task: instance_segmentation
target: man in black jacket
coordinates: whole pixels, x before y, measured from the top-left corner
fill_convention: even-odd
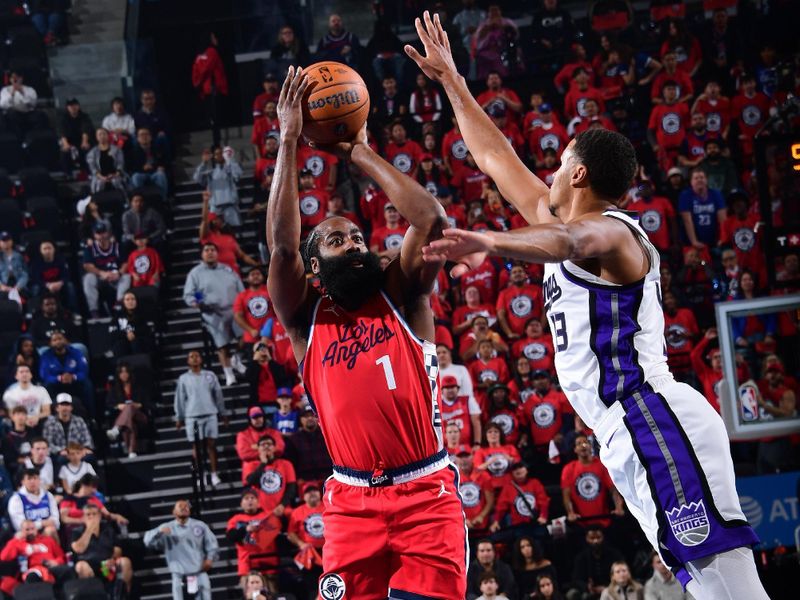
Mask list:
[[[518,596],[517,585],[509,565],[497,558],[493,543],[488,538],[478,542],[476,550],[476,560],[471,561],[467,573],[467,600],[473,600],[481,595],[480,586],[481,575],[485,572],[493,572],[498,585],[498,592],[504,594],[511,600],[517,600]]]
[[[75,97],[66,101],[66,109],[60,116],[58,124],[58,133],[60,138],[61,160],[62,170],[69,175],[75,170],[89,171],[85,160],[86,154],[91,147],[94,137],[94,126],[89,116],[82,112],[79,102]]]
[[[576,555],[573,567],[571,588],[566,595],[572,600],[597,600],[610,582],[611,565],[615,562],[624,560],[624,556],[615,548],[604,543],[604,531],[598,527],[587,529],[586,536],[587,547]]]
[[[285,457],[294,464],[298,480],[305,482],[313,481],[320,482],[325,480],[332,472],[332,462],[327,450],[323,436],[318,423],[318,418],[311,408],[307,407],[300,412],[300,428],[291,436],[287,437],[286,444]]]

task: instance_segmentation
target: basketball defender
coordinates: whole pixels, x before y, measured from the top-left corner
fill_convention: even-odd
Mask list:
[[[281,127],[281,143],[268,206],[267,233],[271,257],[268,285],[276,313],[289,334],[313,408],[317,412],[334,468],[323,492],[325,539],[319,594],[324,600],[431,599],[463,600],[466,592],[466,528],[458,491],[458,473],[449,460],[443,444],[440,412],[437,403],[437,362],[434,344],[434,324],[429,298],[442,262],[424,261],[420,248],[439,237],[448,220],[438,201],[419,184],[384,161],[367,146],[365,127],[351,144],[338,144],[338,152],[364,170],[388,195],[395,207],[410,223],[398,257],[382,272],[377,256],[369,252],[360,227],[345,218],[331,217],[310,232],[305,245],[310,270],[320,278],[321,292],[309,284],[299,247],[301,228],[297,180],[296,151],[302,124],[301,102],[307,82],[301,71],[290,69],[279,98],[278,111]]]
[[[635,152],[629,141],[619,134],[601,129],[581,133],[565,150],[551,189],[526,169],[504,137],[474,101],[453,63],[446,34],[438,20],[426,14],[416,27],[425,48],[426,57],[406,45],[406,51],[428,76],[442,84],[453,106],[462,135],[479,165],[532,226],[507,233],[478,233],[447,229],[442,240],[434,241],[422,251],[435,265],[446,259],[461,261],[452,274],[458,276],[490,254],[546,264],[543,293],[556,351],[555,364],[559,380],[572,405],[601,442],[600,457],[640,525],[667,565],[697,600],[766,599],[749,547],[759,541],[746,521],[739,504],[726,432],[721,419],[697,390],[675,381],[667,368],[659,284],[659,256],[634,218],[616,207],[637,170]]]

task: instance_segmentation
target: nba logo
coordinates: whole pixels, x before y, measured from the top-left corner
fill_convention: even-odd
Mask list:
[[[739,386],[739,401],[742,421],[747,422],[752,422],[758,420],[759,416],[758,399],[758,390],[755,383],[749,381]]]

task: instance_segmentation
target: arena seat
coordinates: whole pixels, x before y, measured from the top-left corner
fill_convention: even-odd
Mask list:
[[[55,595],[53,585],[49,583],[41,582],[36,583],[26,583],[18,586],[14,591],[13,596],[14,600],[55,600]]]
[[[23,317],[20,306],[17,302],[4,298],[0,298],[0,331],[5,332],[18,332],[22,329]]]
[[[0,167],[10,173],[16,173],[23,165],[21,149],[21,145],[16,135],[10,131],[0,132]]]
[[[100,579],[96,578],[78,579],[70,581],[64,584],[63,593],[65,600],[107,600],[108,596],[104,586]]]
[[[21,169],[18,174],[22,187],[22,193],[25,197],[38,196],[46,196],[57,197],[57,187],[55,182],[51,177],[48,170],[42,167],[29,167]]]
[[[62,224],[57,202],[54,197],[46,196],[34,196],[26,199],[26,210],[31,216],[32,222],[28,229],[37,230],[43,230],[49,232],[54,237],[58,235],[61,229]]]
[[[23,145],[26,151],[27,159],[28,166],[40,166],[52,171],[58,169],[60,154],[57,135],[53,129],[42,129],[31,130],[26,136]]]
[[[22,211],[19,206],[18,201],[14,199],[5,199],[0,202],[0,230],[7,231],[11,234],[14,239],[19,239],[19,236],[23,230],[23,222],[24,216]]]

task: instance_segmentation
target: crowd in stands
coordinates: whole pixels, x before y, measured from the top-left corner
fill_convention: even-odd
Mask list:
[[[475,98],[533,172],[550,184],[566,144],[581,132],[597,127],[619,130],[635,144],[641,168],[620,208],[640,213],[640,223],[660,253],[667,357],[675,377],[697,387],[718,410],[722,364],[713,311],[716,302],[800,292],[798,252],[784,255],[775,285],[768,282],[754,165],[754,136],[799,85],[798,58],[774,40],[760,39],[745,19],[767,19],[729,2],[693,15],[683,3],[653,1],[649,13],[597,12],[578,24],[556,0],[544,0],[525,29],[502,13],[509,4],[437,3],[459,67],[474,88]],[[42,197],[55,196],[49,174],[23,171],[0,203],[17,202],[33,216],[17,224],[0,219],[0,318],[14,315],[8,365],[3,374],[1,504],[4,521],[1,591],[8,595],[24,581],[101,578],[112,592],[132,587],[132,568],[117,542],[127,520],[106,508],[97,461],[111,445],[128,458],[146,450],[158,394],[139,358],[158,349],[161,325],[155,314],[165,270],[175,139],[155,91],[145,88],[133,113],[116,97],[98,129],[74,97],[57,114],[57,160],[44,166],[88,187],[67,220],[70,236],[47,226]],[[444,206],[451,225],[478,231],[514,229],[526,224],[476,164],[451,116],[445,95],[407,60],[393,28],[376,2],[376,29],[366,45],[347,29],[346,16],[332,15],[312,55],[301,32],[282,26],[252,105],[254,169],[236,159],[246,151],[216,144],[204,150],[192,178],[203,190],[197,264],[186,277],[182,300],[198,312],[222,372],[214,372],[201,352],[190,351],[174,395],[174,417],[198,460],[208,455],[210,487],[241,481],[241,511],[230,516],[224,538],[236,547],[243,597],[266,599],[280,591],[315,598],[324,540],[321,495],[332,466],[314,412],[310,409],[288,336],[272,310],[266,286],[265,212],[281,139],[275,104],[287,66],[333,59],[357,67],[371,86],[370,142],[389,162],[428,189]],[[648,545],[598,459],[598,444],[559,388],[552,358],[562,340],[552,337],[543,304],[541,265],[490,260],[456,280],[442,271],[433,298],[445,444],[461,474],[461,492],[474,559],[469,568],[469,598],[548,599],[686,598],[679,583]],[[330,215],[346,216],[361,226],[385,266],[397,256],[407,225],[382,190],[335,156],[306,145],[298,151],[299,204],[304,234]],[[757,381],[762,413],[778,419],[796,414],[798,316],[782,315],[735,322],[739,381]],[[144,545],[166,554],[175,598],[188,589],[210,599],[209,571],[220,550],[212,531],[182,499],[173,507],[174,520],[146,532]],[[49,124],[23,74],[13,71],[0,92],[1,130],[20,142]],[[797,438],[784,437],[732,445],[736,464],[764,474],[798,467]],[[217,440],[230,415],[222,390],[239,382],[248,383],[247,425],[235,436],[241,472],[220,473]],[[214,36],[193,71],[193,82],[217,130],[214,96],[228,87]],[[32,22],[47,44],[63,39],[63,13],[58,2],[33,2]],[[258,247],[241,248],[237,234],[256,229]],[[253,177],[253,204],[243,203],[244,180]],[[782,203],[773,201],[774,218],[781,219]]]

